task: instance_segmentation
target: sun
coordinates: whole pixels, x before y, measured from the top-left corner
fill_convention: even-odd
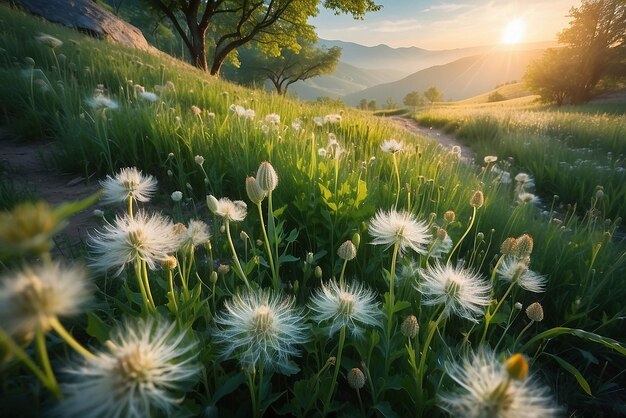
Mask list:
[[[525,28],[525,24],[523,20],[519,19],[516,19],[509,21],[503,30],[501,40],[501,44],[513,45],[521,42],[524,36]]]

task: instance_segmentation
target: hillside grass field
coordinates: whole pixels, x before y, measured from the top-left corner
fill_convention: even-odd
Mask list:
[[[576,109],[452,106],[434,108],[416,116],[420,122],[453,130],[482,157],[476,165],[464,163],[456,149],[446,150],[428,138],[416,136],[366,112],[306,103],[229,84],[175,60],[112,45],[42,21],[0,5],[0,109],[3,128],[35,149],[43,138],[54,140],[54,166],[101,182],[103,192],[55,207],[21,200],[7,163],[0,177],[0,252],[2,276],[0,283],[0,416],[127,416],[339,416],[462,416],[468,405],[504,415],[524,412],[533,416],[614,416],[626,413],[626,351],[624,329],[626,250],[619,218],[624,212],[624,114],[581,112]],[[94,226],[83,243],[69,251],[57,248],[65,219],[73,212],[96,209]],[[493,395],[487,399],[473,396],[466,386]]]

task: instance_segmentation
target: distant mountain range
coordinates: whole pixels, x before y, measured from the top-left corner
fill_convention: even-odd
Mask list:
[[[519,67],[524,66],[529,62],[523,56],[536,54],[548,47],[554,46],[553,42],[522,44],[511,50],[511,47],[497,48],[484,46],[436,51],[432,51],[415,47],[397,48],[381,45],[371,47],[349,42],[319,39],[319,46],[327,48],[337,46],[342,48],[341,59],[335,72],[331,75],[318,77],[293,84],[290,88],[289,93],[305,100],[312,100],[321,96],[344,98],[349,104],[354,105],[362,98],[374,99],[382,103],[390,96],[400,104],[405,94],[412,90],[422,91],[434,85],[444,92],[444,99],[462,99],[491,90],[497,84],[520,78],[523,72]],[[451,64],[464,58],[474,57],[474,61],[480,61],[479,56],[485,57],[482,61],[510,59],[512,68],[506,68],[496,63],[465,61],[453,66],[454,69],[444,68],[446,75],[440,79],[436,73],[445,64]],[[402,78],[411,80],[405,83],[417,86],[407,90],[403,90],[407,85],[398,86],[398,90],[386,95],[382,92],[389,88],[395,89],[395,81],[400,83]],[[488,74],[490,78],[495,75],[498,81],[490,80],[479,72],[481,68],[494,67]],[[422,74],[415,76],[418,71],[439,68]],[[423,84],[418,80],[427,75]],[[463,85],[463,80],[473,85],[469,86]],[[480,79],[486,79],[481,84]],[[454,71],[458,72],[455,77]]]

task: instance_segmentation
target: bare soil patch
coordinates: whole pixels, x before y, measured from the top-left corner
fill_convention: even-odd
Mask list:
[[[433,128],[427,128],[420,125],[414,120],[412,119],[400,116],[392,116],[387,118],[400,126],[413,133],[430,138],[436,141],[445,148],[449,149],[455,146],[459,146],[461,150],[462,159],[470,163],[475,161],[475,154],[471,149],[463,144],[453,135],[447,133],[442,130]]]
[[[94,179],[88,179],[74,174],[64,173],[55,168],[52,159],[52,154],[54,147],[54,141],[47,140],[37,141],[22,141],[16,138],[6,131],[0,129],[0,162],[9,173],[10,177],[16,184],[25,186],[29,190],[33,191],[36,198],[45,200],[53,206],[63,203],[82,199],[98,190],[100,184]],[[96,224],[96,220],[93,214],[93,207],[76,214],[68,219],[69,225],[60,233],[64,240],[66,237],[73,246],[85,239],[87,230],[93,228]]]

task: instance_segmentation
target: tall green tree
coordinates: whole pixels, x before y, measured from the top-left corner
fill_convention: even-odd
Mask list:
[[[547,101],[552,101],[561,104],[566,102],[575,104],[588,101],[592,96],[595,88],[603,77],[610,76],[621,78],[626,77],[626,0],[583,0],[580,7],[571,9],[569,15],[572,19],[568,27],[561,32],[558,37],[559,43],[565,45],[557,51],[549,50],[538,60],[529,66],[524,78],[529,88]]]
[[[227,57],[243,45],[255,40],[265,53],[276,56],[280,54],[282,47],[298,51],[300,47],[298,43],[299,39],[313,42],[316,38],[313,26],[308,23],[308,19],[318,13],[318,4],[337,13],[347,13],[358,19],[363,18],[366,12],[379,10],[381,6],[372,0],[145,0],[149,5],[169,19],[189,51],[192,64],[214,75],[218,74]],[[210,51],[210,57],[207,61],[207,55]]]
[[[407,106],[414,107],[423,106],[425,103],[425,99],[420,93],[416,91],[413,91],[404,96],[403,103],[403,104]]]
[[[242,54],[241,59],[241,73],[245,73],[247,77],[257,80],[269,79],[276,89],[277,93],[282,95],[286,94],[289,86],[298,81],[302,81],[313,77],[332,73],[335,69],[341,55],[341,48],[335,47],[328,49],[317,48],[313,43],[300,41],[301,48],[297,53],[291,50],[284,50],[280,56],[275,57],[264,55],[254,48],[252,53]]]

